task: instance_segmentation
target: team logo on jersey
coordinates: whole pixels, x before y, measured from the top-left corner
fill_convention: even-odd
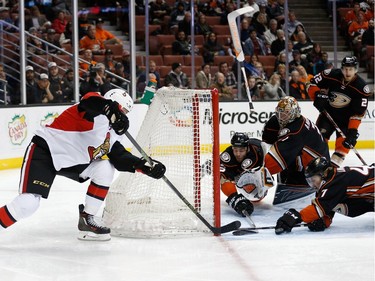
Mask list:
[[[330,99],[330,105],[335,108],[342,108],[348,106],[351,101],[351,98],[348,96],[342,93],[338,92],[331,92],[332,96]]]
[[[250,159],[247,158],[243,160],[241,164],[242,169],[247,170],[252,165],[253,161]]]
[[[325,69],[324,72],[325,75],[328,75],[331,71],[331,69]]]
[[[107,132],[106,137],[103,143],[97,147],[89,146],[88,149],[89,156],[91,161],[98,159],[104,156],[109,152],[110,148],[110,134],[111,133]]]
[[[230,154],[227,152],[225,152],[220,155],[220,159],[224,162],[229,162],[231,159]]]
[[[367,84],[363,89],[364,92],[368,94],[369,92],[370,94],[370,90]]]
[[[280,130],[279,133],[279,137],[281,137],[286,135],[291,131],[287,128],[284,128]]]

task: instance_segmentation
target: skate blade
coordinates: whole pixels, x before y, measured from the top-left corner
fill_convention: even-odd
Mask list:
[[[85,241],[107,241],[111,240],[111,238],[110,234],[96,234],[92,232],[86,231],[79,231],[78,237],[76,237],[80,240]]]

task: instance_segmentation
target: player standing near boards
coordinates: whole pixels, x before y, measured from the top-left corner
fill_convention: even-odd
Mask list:
[[[325,114],[326,111],[333,119],[347,138],[343,138],[338,132],[336,136],[335,151],[331,158],[331,163],[339,167],[343,162],[347,153],[356,145],[359,136],[358,129],[365,114],[367,109],[370,92],[369,88],[365,81],[357,74],[358,70],[358,62],[356,56],[347,56],[342,59],[341,69],[336,69],[332,70],[328,69],[314,76],[308,88],[308,94],[314,101],[314,106],[321,112],[316,123],[324,138],[328,141],[336,129],[333,123],[329,120]]]
[[[80,102],[70,107],[63,112],[48,126],[40,128],[35,134],[26,150],[24,160],[22,164],[19,195],[10,203],[0,208],[0,230],[9,227],[18,221],[31,215],[38,209],[41,198],[48,198],[49,193],[56,175],[61,175],[80,182],[91,180],[86,193],[85,205],[79,205],[79,219],[78,228],[80,233],[78,238],[84,240],[110,240],[110,229],[105,226],[100,218],[96,216],[107,194],[114,175],[115,170],[134,173],[138,171],[158,180],[164,175],[166,168],[162,163],[154,160],[156,164],[152,167],[147,164],[146,160],[136,157],[126,150],[120,142],[130,124],[126,115],[133,107],[133,100],[125,90],[115,89],[109,91],[103,96],[96,92],[90,92],[83,96]],[[109,159],[102,159],[105,155]]]

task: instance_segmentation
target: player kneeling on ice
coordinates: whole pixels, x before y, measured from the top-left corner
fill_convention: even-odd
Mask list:
[[[158,179],[164,175],[166,168],[162,163],[155,161],[156,164],[152,167],[146,164],[146,160],[136,157],[126,150],[120,142],[130,124],[126,115],[133,107],[133,100],[126,91],[119,89],[109,90],[104,97],[95,92],[90,92],[83,96],[80,102],[70,107],[60,114],[50,125],[37,130],[26,151],[21,171],[20,188],[20,194],[10,203],[0,208],[0,230],[8,227],[18,221],[31,215],[39,208],[40,198],[47,198],[56,175],[62,175],[80,182],[91,180],[86,193],[85,205],[79,205],[79,219],[78,228],[80,232],[79,239],[88,240],[110,240],[110,229],[105,226],[99,217],[95,216],[99,210],[107,194],[114,175],[115,170],[131,172],[139,171],[153,178]],[[107,156],[109,160],[103,159],[103,156]]]
[[[233,208],[236,212],[242,216],[250,215],[254,209],[253,204],[242,194],[237,192],[236,186],[236,182],[244,171],[247,171],[257,167],[260,168],[263,164],[264,153],[263,146],[260,140],[248,137],[245,133],[236,132],[231,139],[231,145],[220,155],[221,189],[228,198],[226,200],[229,206]]]
[[[308,223],[308,228],[312,231],[323,231],[330,226],[333,217],[335,213],[340,213],[346,216],[352,217],[356,217],[368,212],[374,212],[374,166],[355,166],[339,168],[333,167],[329,161],[323,157],[317,157],[309,163],[305,171],[306,179],[310,186],[316,188],[316,198],[312,200],[311,204],[298,212],[294,209],[290,209],[284,213],[284,215],[278,219],[275,229],[275,234],[280,234],[286,232],[290,232],[295,225],[302,222]]]

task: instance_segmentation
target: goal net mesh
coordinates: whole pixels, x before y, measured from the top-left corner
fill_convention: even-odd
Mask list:
[[[212,120],[212,99],[210,90],[185,90],[165,87],[158,90],[147,112],[138,134],[136,141],[139,145],[151,158],[161,162],[166,166],[166,176],[170,181],[186,199],[211,225],[215,225],[215,220],[218,214],[215,215],[215,203],[213,173],[213,164],[214,152],[213,148],[214,138],[214,128]],[[104,218],[111,230],[112,234],[117,236],[145,238],[170,236],[191,235],[210,233],[208,229],[166,183],[163,179],[156,180],[141,173],[121,173],[111,186],[106,201],[104,212]],[[137,156],[142,157],[136,148],[132,148],[132,153]]]

